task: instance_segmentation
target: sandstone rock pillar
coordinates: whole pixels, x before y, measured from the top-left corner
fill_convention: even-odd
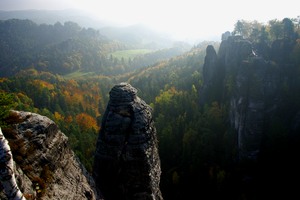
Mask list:
[[[160,166],[160,160],[158,152],[158,143],[156,135],[156,131],[152,117],[152,108],[137,96],[137,90],[128,83],[120,83],[112,88],[110,92],[110,99],[103,117],[100,132],[98,137],[94,163],[93,175],[99,188],[103,194],[105,200],[163,200],[159,187],[161,171]]]

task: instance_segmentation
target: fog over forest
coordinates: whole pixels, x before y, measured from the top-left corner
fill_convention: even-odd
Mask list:
[[[194,0],[177,1],[165,0],[162,1],[158,0],[151,1],[143,0],[130,0],[126,1],[118,0],[105,1],[101,0],[46,0],[42,1],[36,0],[2,0],[0,3],[0,10],[5,10],[9,11],[16,10],[55,10],[76,9],[77,14],[83,15],[79,12],[83,12],[91,18],[103,21],[107,21],[116,25],[126,26],[136,24],[143,24],[157,31],[164,32],[170,34],[172,38],[189,41],[210,40],[220,40],[219,36],[225,31],[234,29],[234,23],[238,20],[256,21],[266,23],[270,20],[275,19],[281,20],[286,17],[293,18],[299,16],[299,9],[298,11],[299,2],[295,0],[289,0],[282,2],[277,1],[272,3],[264,1],[255,0],[251,1],[239,1],[235,0],[221,1],[216,0],[201,2]]]
[[[211,1],[201,4],[197,1],[158,1],[130,0],[126,1],[68,0],[0,0],[0,127],[3,133],[0,138],[0,176],[0,199],[9,199],[11,195],[22,195],[28,199],[91,199],[95,200],[126,199],[154,199],[177,200],[198,198],[214,200],[221,199],[241,200],[274,199],[292,199],[299,196],[296,182],[300,179],[298,155],[300,147],[300,17],[298,1],[289,0],[282,2],[244,1]],[[11,170],[12,158],[16,170]]]

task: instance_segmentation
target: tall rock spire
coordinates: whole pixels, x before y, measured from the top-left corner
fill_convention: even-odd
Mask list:
[[[161,171],[160,164],[160,160],[158,152],[158,143],[156,135],[156,131],[152,117],[152,108],[137,96],[137,90],[128,83],[120,83],[112,88],[110,92],[110,99],[103,117],[101,128],[98,139],[95,155],[93,175],[99,188],[103,193],[105,200],[137,200],[141,199],[146,200],[163,200],[159,187]]]

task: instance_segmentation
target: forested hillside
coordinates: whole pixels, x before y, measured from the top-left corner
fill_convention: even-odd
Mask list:
[[[58,22],[53,25],[41,24],[39,25],[29,20],[9,19],[11,20],[0,21],[0,63],[1,77],[14,75],[22,70],[33,69],[40,71],[46,71],[55,74],[65,75],[74,72],[91,72],[95,74],[115,75],[120,74],[155,63],[159,60],[168,58],[172,56],[178,55],[186,51],[186,47],[177,45],[171,48],[161,49],[159,55],[152,49],[151,53],[134,58],[127,59],[113,56],[114,51],[137,49],[132,44],[110,39],[102,35],[98,30],[91,28],[82,28],[77,23],[69,21],[62,24]]]
[[[72,147],[86,167],[91,170],[96,140],[100,122],[108,100],[108,93],[113,85],[125,81],[138,89],[138,94],[155,110],[153,115],[158,136],[162,171],[161,188],[164,199],[191,199],[196,196],[200,199],[259,199],[273,197],[276,192],[271,190],[264,191],[264,186],[269,184],[278,190],[284,187],[281,182],[287,183],[291,180],[283,175],[290,169],[288,176],[296,176],[298,172],[293,164],[299,144],[299,124],[300,54],[299,21],[286,18],[281,21],[273,20],[266,24],[241,20],[236,23],[234,31],[223,33],[222,42],[204,42],[196,45],[187,52],[177,56],[160,57],[165,51],[154,52],[130,59],[114,57],[113,51],[129,49],[122,43],[107,39],[94,29],[82,29],[72,22],[53,25],[37,25],[27,20],[23,21],[15,20],[1,21],[0,90],[2,94],[13,96],[15,102],[11,107],[17,110],[33,111],[49,117],[54,120],[68,137]],[[258,144],[250,143],[249,148],[261,146],[258,160],[240,160],[237,132],[232,122],[233,104],[244,100],[249,99],[245,107],[237,107],[235,115],[252,106],[251,102],[264,102],[264,107],[272,110],[273,118],[267,118],[265,114],[269,110],[258,110],[252,117],[260,111],[264,112],[262,126],[253,126],[251,130],[263,128],[263,140]],[[146,59],[150,55],[159,55],[154,63],[133,65],[135,59]],[[264,73],[273,75],[261,76],[256,69],[266,69]],[[275,92],[275,96],[263,96],[269,91]],[[22,29],[22,36],[18,35],[17,29]]]

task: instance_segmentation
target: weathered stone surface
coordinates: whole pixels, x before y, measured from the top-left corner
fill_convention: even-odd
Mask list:
[[[222,41],[217,55],[213,50],[211,46],[207,47],[205,62],[203,67],[204,85],[202,91],[202,103],[211,103],[209,101],[229,101],[230,122],[237,135],[237,140],[238,154],[240,159],[246,158],[255,159],[259,152],[264,134],[264,130],[269,119],[275,111],[278,104],[278,90],[280,82],[280,71],[277,65],[271,62],[265,61],[262,57],[255,54],[251,43],[247,40],[242,38],[242,36],[229,36]],[[206,97],[211,94],[210,91],[218,91],[211,97]]]
[[[250,62],[246,62],[241,65],[236,78],[235,86],[235,90],[230,99],[230,119],[232,126],[236,132],[238,141],[239,157],[241,159],[247,159],[256,160],[256,159],[261,147],[265,129],[267,123],[275,112],[277,108],[279,99],[278,98],[280,80],[278,68],[270,63],[258,58],[257,60]]]
[[[17,184],[14,171],[15,165],[13,161],[13,159],[10,147],[0,128],[0,181],[3,188],[5,194],[8,199],[21,200],[25,200],[23,194],[19,188]]]
[[[156,136],[156,131],[151,113],[151,108],[142,100],[137,95],[137,90],[127,83],[120,83],[112,88],[110,92],[110,98],[103,118],[100,132],[96,148],[93,175],[98,185],[106,200],[117,200],[128,199],[133,200],[137,199],[139,200],[154,199],[158,200],[163,199],[159,188],[161,171],[160,166],[160,160],[157,147],[158,143]]]
[[[14,128],[5,134],[14,150],[14,159],[18,165],[16,169],[17,178],[20,188],[26,196],[45,200],[61,199],[84,200],[82,199],[97,200],[102,199],[100,194],[97,190],[93,179],[80,162],[68,145],[68,138],[61,132],[53,121],[46,117],[34,113],[19,111],[13,111],[13,114],[19,118],[18,122],[14,124]]]
[[[206,49],[206,53],[205,60],[203,67],[203,75],[204,83],[206,86],[210,84],[210,80],[211,82],[214,75],[217,71],[217,60],[218,62],[217,54],[213,46],[212,45],[208,45]]]
[[[226,31],[226,32],[222,34],[221,38],[222,42],[223,40],[227,40],[231,35],[232,34],[228,31]]]
[[[248,56],[253,56],[253,50],[251,42],[245,39],[244,40],[242,36],[229,36],[227,40],[223,40],[221,43],[218,53],[218,60],[219,64],[225,68],[227,72],[232,70],[236,70],[242,62],[242,61],[247,59],[250,57]]]

